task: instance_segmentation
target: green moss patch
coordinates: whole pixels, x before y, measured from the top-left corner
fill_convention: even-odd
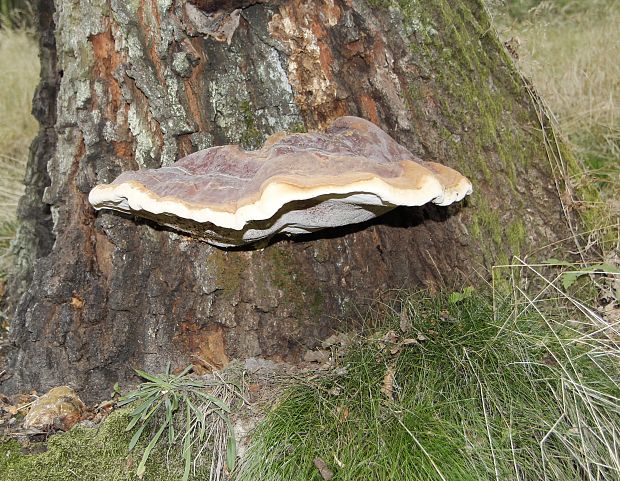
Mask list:
[[[128,410],[121,410],[113,413],[97,428],[90,428],[78,426],[66,433],[58,434],[50,437],[47,443],[47,451],[40,454],[23,454],[19,445],[15,440],[4,441],[0,446],[0,478],[4,481],[63,481],[67,480],[112,481],[137,480],[135,473],[137,464],[140,460],[140,449],[130,456],[128,452],[128,447],[132,432],[126,433],[125,429],[129,421]],[[181,479],[182,467],[178,465],[167,465],[165,452],[156,452],[152,455],[143,480],[164,481]]]
[[[508,233],[498,222],[495,205],[501,205],[506,217],[502,222],[512,224],[527,215],[523,192],[532,184],[538,185],[541,172],[551,170],[534,105],[529,97],[525,83],[497,37],[483,3],[476,0],[421,2],[414,0],[393,0],[389,6],[400,11],[409,41],[409,48],[415,68],[408,81],[406,100],[417,125],[416,130],[424,133],[427,149],[440,162],[452,160],[451,165],[470,178],[474,184],[468,223],[483,251],[490,254],[490,258],[505,257],[530,247],[516,225]],[[539,193],[546,198],[555,193]],[[535,239],[539,233],[532,233],[531,239]]]
[[[263,144],[265,140],[265,135],[259,131],[256,125],[256,120],[254,111],[251,103],[247,101],[242,101],[240,107],[240,109],[244,119],[245,129],[241,135],[240,142],[243,147],[248,150],[254,150],[260,148]]]
[[[322,313],[324,298],[322,291],[317,286],[313,285],[310,279],[301,271],[296,267],[300,264],[296,262],[290,249],[276,245],[274,245],[265,251],[265,259],[271,267],[263,271],[266,277],[265,281],[285,293],[286,297],[292,304],[299,315],[306,314],[316,317]]]
[[[218,249],[214,249],[208,258],[208,267],[214,271],[214,277],[218,283],[218,289],[221,289],[224,296],[230,296],[237,292],[242,279],[241,278],[248,266],[247,260],[245,258],[243,253],[226,251]]]

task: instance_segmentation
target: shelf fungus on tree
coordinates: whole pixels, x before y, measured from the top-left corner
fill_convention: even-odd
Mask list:
[[[111,209],[140,216],[191,234],[214,245],[227,247],[266,241],[276,234],[296,235],[366,221],[383,214],[398,206],[420,206],[430,202],[443,206],[459,201],[473,190],[469,180],[453,169],[433,162],[422,161],[369,121],[350,116],[336,119],[325,132],[273,134],[260,150],[246,151],[235,145],[218,146],[194,153],[167,167],[123,173],[110,184],[95,186],[88,199],[96,209]]]

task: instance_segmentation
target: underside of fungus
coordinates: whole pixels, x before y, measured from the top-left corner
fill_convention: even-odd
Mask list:
[[[385,213],[398,206],[420,206],[430,202],[443,206],[459,201],[473,190],[469,180],[453,169],[433,162],[422,161],[369,121],[355,117],[341,117],[332,123],[325,133],[318,132],[271,135],[260,150],[246,151],[235,145],[214,147],[191,154],[171,166],[158,169],[125,172],[110,184],[97,185],[90,193],[89,202],[97,209],[111,209],[144,217],[185,232],[217,246],[235,246],[267,240],[277,234],[291,235],[309,233],[322,229],[363,222]]]

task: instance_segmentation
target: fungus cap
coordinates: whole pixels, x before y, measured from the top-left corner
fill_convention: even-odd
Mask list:
[[[333,122],[326,132],[284,134],[278,133],[269,137],[261,149],[247,152],[235,145],[214,147],[191,154],[171,166],[123,173],[111,183],[96,186],[89,195],[89,202],[97,209],[110,209],[138,215],[192,234],[212,244],[220,246],[234,246],[266,240],[279,233],[292,235],[312,232],[322,229],[366,221],[399,206],[420,206],[430,202],[444,206],[461,200],[473,190],[469,180],[453,169],[437,163],[422,161],[369,121],[355,117],[341,117]]]

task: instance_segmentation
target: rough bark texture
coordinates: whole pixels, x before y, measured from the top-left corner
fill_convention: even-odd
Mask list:
[[[48,22],[50,5],[40,0],[44,44],[42,85],[37,101],[42,130],[31,157],[28,193],[20,212],[29,227],[21,229],[18,241],[23,261],[12,285],[13,300],[20,295],[10,333],[14,345],[4,389],[44,388],[69,382],[89,398],[118,380],[129,378],[132,366],[158,372],[170,359],[175,367],[192,362],[220,365],[235,357],[260,356],[292,360],[377,296],[393,288],[475,282],[480,271],[518,251],[562,235],[564,228],[559,200],[551,177],[533,107],[479,0],[394,1],[328,0],[189,2],[182,0],[55,0],[55,25]],[[95,213],[86,200],[89,190],[99,182],[110,182],[123,171],[165,165],[197,149],[230,142],[257,147],[268,133],[321,128],[333,118],[349,114],[371,119],[418,156],[457,168],[473,180],[475,193],[465,205],[456,208],[398,209],[375,222],[292,241],[283,241],[257,251],[224,251],[138,219],[107,212]],[[45,219],[51,208],[53,227]]]

